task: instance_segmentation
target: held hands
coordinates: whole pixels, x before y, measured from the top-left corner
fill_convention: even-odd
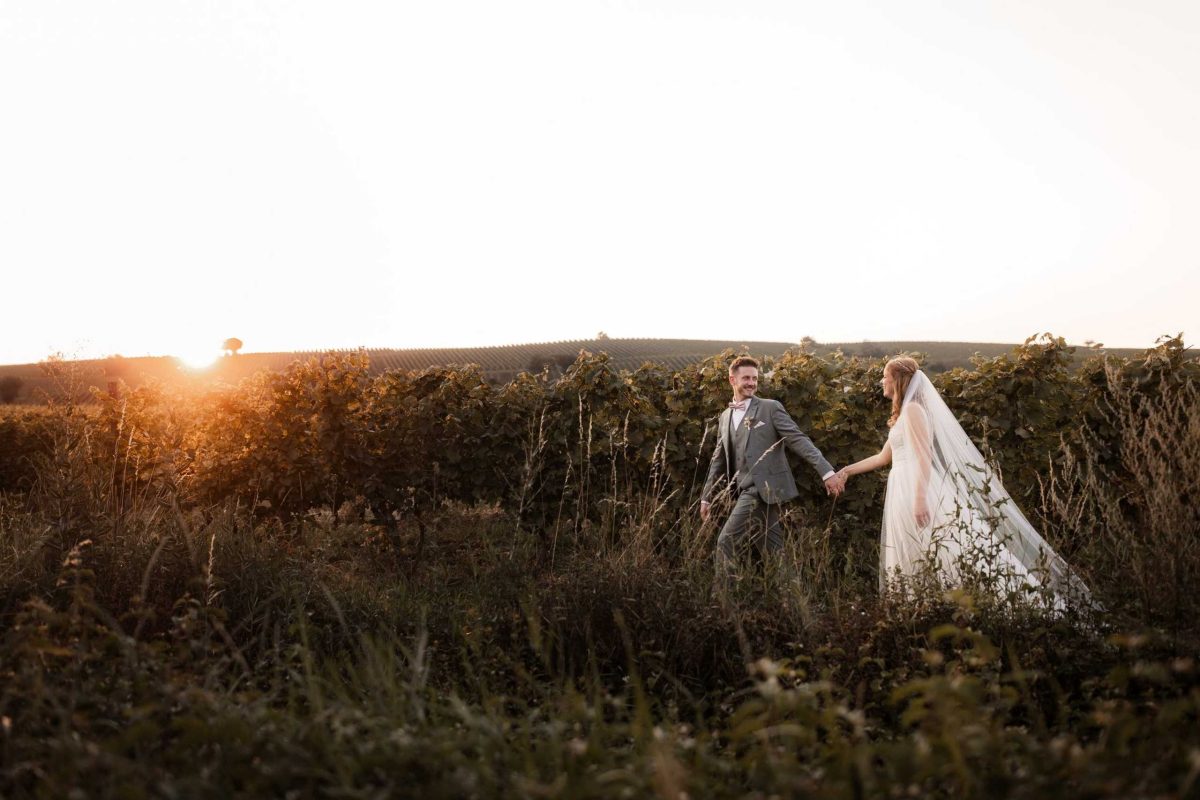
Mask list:
[[[845,487],[846,477],[842,472],[837,472],[824,481],[825,486],[828,494],[837,497],[842,493]]]

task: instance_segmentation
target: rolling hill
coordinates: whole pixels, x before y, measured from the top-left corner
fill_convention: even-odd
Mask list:
[[[490,381],[503,383],[524,371],[536,372],[546,368],[554,375],[570,364],[581,350],[609,353],[617,369],[633,370],[649,362],[675,370],[730,349],[760,357],[780,355],[799,344],[787,342],[629,338],[576,340],[468,348],[414,349],[367,349],[373,375],[392,370],[419,370],[434,366],[478,364]],[[245,353],[224,357],[205,370],[189,370],[173,357],[133,357],[0,366],[0,379],[11,375],[21,380],[17,402],[36,402],[43,392],[60,395],[71,390],[85,396],[88,386],[104,387],[111,381],[122,380],[132,387],[149,381],[234,382],[264,369],[281,371],[294,361],[318,357],[324,352],[352,352],[343,350],[263,353]],[[844,354],[876,357],[905,353],[922,353],[927,369],[936,372],[969,365],[972,355],[992,357],[1008,352],[1016,345],[1003,343],[863,341],[810,344],[814,353],[827,354],[840,349]],[[1113,349],[1104,351],[1127,357],[1141,352],[1135,349]],[[1083,358],[1091,351],[1081,347],[1076,357]]]

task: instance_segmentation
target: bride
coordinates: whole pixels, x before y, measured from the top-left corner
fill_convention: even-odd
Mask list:
[[[881,587],[931,571],[947,584],[980,583],[999,595],[1032,590],[1048,593],[1055,608],[1064,608],[1068,600],[1087,601],[1089,591],[1025,518],[914,359],[902,356],[887,362],[881,383],[884,396],[893,402],[887,442],[879,453],[842,469],[844,479],[891,464],[883,513],[880,580]]]

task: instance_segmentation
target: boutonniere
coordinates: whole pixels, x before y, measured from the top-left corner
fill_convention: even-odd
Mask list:
[[[755,427],[756,419],[753,417],[747,414],[742,423],[748,430],[752,430]]]

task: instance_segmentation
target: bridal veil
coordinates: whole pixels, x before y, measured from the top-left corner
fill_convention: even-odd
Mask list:
[[[901,408],[902,431],[897,432],[911,452],[898,459],[894,446],[892,468],[896,482],[889,481],[889,494],[895,488],[902,496],[890,498],[891,512],[885,512],[884,545],[898,532],[887,527],[905,526],[924,544],[926,562],[934,562],[951,580],[960,580],[969,573],[1005,592],[1027,585],[1051,590],[1055,607],[1088,600],[1088,591],[1082,581],[1050,547],[1023,514],[923,371],[917,370],[908,384]],[[931,519],[926,526],[918,526],[912,508],[913,497],[925,496]],[[913,572],[918,565],[900,563],[901,572]]]

